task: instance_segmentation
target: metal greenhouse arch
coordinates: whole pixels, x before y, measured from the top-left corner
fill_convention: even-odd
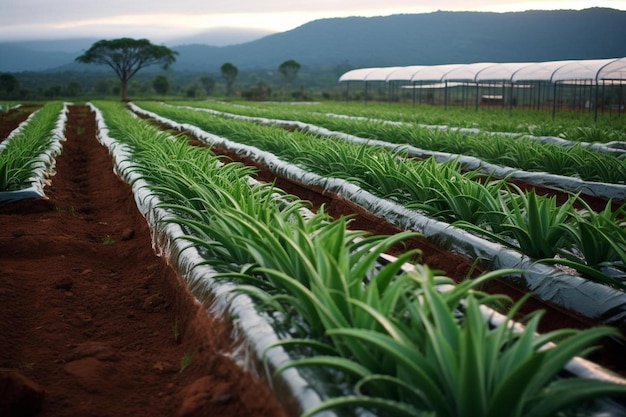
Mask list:
[[[542,62],[447,64],[442,65],[362,68],[349,71],[340,76],[339,83],[346,83],[346,99],[350,100],[350,85],[362,85],[364,101],[377,97],[392,101],[411,100],[413,104],[420,103],[451,105],[473,106],[477,109],[482,106],[500,106],[504,108],[522,107],[534,109],[552,110],[553,116],[557,110],[577,110],[593,112],[596,118],[599,110],[623,114],[626,101],[624,87],[626,83],[626,58],[611,58],[607,59],[550,61]]]

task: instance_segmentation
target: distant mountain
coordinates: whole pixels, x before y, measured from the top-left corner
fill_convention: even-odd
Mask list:
[[[98,39],[67,39],[63,40],[21,41],[0,43],[0,71],[4,72],[35,71],[40,71],[62,66],[70,62],[84,50],[85,50]]]
[[[213,28],[194,35],[174,39],[164,42],[166,46],[173,47],[182,45],[201,44],[212,46],[226,46],[240,44],[256,40],[263,37],[276,33],[275,31],[260,29],[235,28],[229,27],[223,27],[221,28]]]
[[[231,62],[240,69],[274,69],[286,59],[295,59],[304,67],[347,67],[425,65],[452,63],[546,61],[552,60],[626,57],[626,11],[603,8],[591,8],[583,10],[535,11],[503,13],[477,12],[438,12],[422,14],[408,14],[366,18],[362,17],[336,18],[316,20],[289,31],[267,35],[253,41],[227,46],[209,46],[210,33],[201,34],[199,38],[182,39],[178,46],[170,46],[180,53],[171,70],[216,73],[224,62]],[[54,54],[0,42],[0,71],[44,70],[85,70],[86,66],[73,63],[73,59],[81,53],[78,47],[73,55],[65,51]],[[186,44],[198,41],[205,44]]]
[[[294,59],[303,65],[313,66],[349,63],[354,67],[375,66],[427,65],[451,63],[544,61],[550,60],[626,57],[626,12],[611,9],[593,8],[580,11],[532,11],[511,13],[459,12],[437,12],[425,14],[412,14],[365,18],[359,17],[324,19],[314,21],[289,31],[271,35],[255,41],[216,50],[200,47],[179,48],[181,55],[173,68],[190,66],[214,68],[229,60],[240,68],[256,67],[275,68],[286,59]]]

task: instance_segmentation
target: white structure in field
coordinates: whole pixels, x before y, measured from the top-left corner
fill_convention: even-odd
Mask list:
[[[444,105],[461,103],[466,104],[473,99],[476,105],[508,105],[512,107],[523,104],[532,107],[542,107],[547,103],[552,107],[580,109],[605,108],[622,111],[625,103],[623,86],[626,82],[626,58],[609,58],[611,59],[574,60],[539,62],[454,64],[418,66],[365,68],[348,71],[339,78],[339,82],[348,84],[358,82],[364,85],[366,101],[372,84],[385,88],[390,100],[401,98],[404,91],[411,91],[414,102],[419,91],[430,90],[426,95],[427,102],[435,103],[435,91],[444,92]],[[420,93],[420,103],[423,98]]]

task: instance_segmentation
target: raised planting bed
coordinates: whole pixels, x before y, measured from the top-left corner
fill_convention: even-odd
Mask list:
[[[36,198],[44,197],[43,189],[50,177],[54,175],[55,158],[60,152],[66,118],[67,106],[60,103],[51,102],[31,115],[9,134],[7,138],[0,143],[0,204],[21,199]]]
[[[188,265],[187,263],[187,267],[190,267]]]
[[[94,121],[88,113],[74,113],[71,108],[65,152],[57,159],[57,174],[48,188],[49,199],[7,204],[0,211],[0,244],[2,248],[0,306],[4,326],[2,344],[8,348],[0,353],[1,366],[8,367],[40,383],[46,390],[43,415],[75,415],[94,414],[105,408],[116,415],[199,415],[278,416],[286,414],[274,400],[276,396],[288,410],[309,409],[318,401],[307,385],[315,378],[293,376],[288,370],[278,375],[288,387],[274,386],[275,394],[248,373],[241,372],[241,367],[254,365],[266,345],[274,340],[263,314],[257,314],[255,306],[230,292],[229,285],[217,287],[211,267],[196,264],[207,257],[197,258],[181,239],[166,238],[163,231],[172,229],[157,220],[163,218],[153,206],[154,197],[141,191],[141,180],[134,181],[135,195],[128,194],[129,188],[113,176],[109,155],[92,140],[93,126],[79,134],[72,126],[88,127]],[[114,153],[123,155],[114,168],[128,178],[133,178],[122,146],[114,145]],[[150,234],[156,250],[184,273],[184,282],[151,253]],[[133,207],[135,200],[140,208],[149,208],[148,222],[155,228],[150,232],[145,221]],[[602,403],[600,413],[619,415],[619,406],[614,403]],[[291,359],[278,354],[276,348],[270,351],[270,361],[277,366]],[[224,320],[206,313],[205,306],[224,316]],[[582,362],[582,368],[594,372],[593,367]],[[73,179],[64,186],[65,175]],[[193,295],[185,289],[189,281]],[[84,251],[87,257],[77,256]]]
[[[207,314],[174,271],[153,252],[150,230],[145,219],[136,208],[131,188],[115,175],[108,151],[96,141],[95,116],[86,106],[69,106],[62,152],[56,159],[56,174],[45,188],[46,198],[28,199],[0,205],[0,404],[0,416],[39,416],[43,417],[103,415],[128,416],[201,416],[286,417],[287,413],[268,387],[252,374],[244,371],[233,357],[234,351],[230,322]]]
[[[612,324],[621,327],[626,316],[623,292],[568,273],[559,268],[541,264],[536,264],[534,260],[506,247],[481,238],[445,223],[425,216],[416,211],[408,209],[392,201],[381,199],[346,180],[321,176],[305,170],[281,160],[274,155],[251,146],[240,144],[204,131],[192,125],[180,123],[149,113],[158,120],[176,129],[188,131],[207,143],[227,148],[237,154],[244,155],[257,162],[268,167],[274,174],[305,185],[319,187],[328,192],[336,193],[403,230],[416,230],[443,248],[463,255],[472,260],[479,260],[485,269],[520,268],[527,270],[524,275],[513,278],[512,282],[521,288],[529,290],[544,300],[593,320]]]
[[[464,169],[470,171],[477,170],[497,178],[508,178],[522,181],[530,185],[578,193],[589,196],[620,201],[626,201],[626,183],[610,183],[595,181],[587,181],[569,176],[558,175],[547,172],[530,172],[514,167],[503,166],[488,162],[480,158],[456,153],[452,153],[420,148],[407,143],[373,139],[372,137],[363,137],[341,131],[334,131],[314,124],[293,120],[285,120],[272,118],[248,116],[218,111],[200,107],[182,107],[196,111],[201,111],[238,120],[246,120],[269,125],[278,125],[286,128],[297,129],[322,136],[342,139],[354,143],[380,147],[394,151],[402,150],[409,156],[420,158],[435,157],[439,162],[450,161],[458,161]],[[609,148],[602,144],[578,144],[581,146],[590,148],[598,152],[613,153],[621,156],[625,151]],[[566,141],[548,137],[540,137],[532,139],[544,143],[557,143],[563,146],[574,146],[573,142]],[[362,127],[363,132],[369,129],[367,125]],[[358,131],[357,127],[351,126],[352,130]],[[503,153],[511,151],[503,148]],[[374,131],[371,136],[377,136]],[[397,141],[396,134],[393,138]],[[364,119],[365,123],[370,120]],[[520,140],[517,138],[510,141]]]

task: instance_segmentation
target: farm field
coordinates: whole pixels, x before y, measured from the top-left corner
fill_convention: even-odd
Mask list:
[[[13,320],[6,320],[3,343],[12,347],[1,356],[2,367],[16,369],[45,388],[44,415],[73,415],[77,412],[91,412],[110,407],[110,396],[124,396],[119,389],[129,393],[127,401],[116,401],[117,415],[133,415],[131,407],[139,407],[145,413],[147,398],[162,398],[153,405],[155,415],[201,415],[215,413],[222,415],[285,415],[280,398],[270,401],[269,387],[240,370],[226,352],[232,348],[229,324],[207,316],[165,261],[153,254],[148,227],[135,208],[129,187],[114,176],[106,150],[95,141],[96,131],[93,116],[85,106],[71,106],[62,154],[57,157],[56,173],[46,190],[47,200],[27,200],[0,206],[2,258],[2,313],[25,322],[16,327]],[[255,178],[263,182],[274,182],[278,188],[307,201],[317,210],[322,204],[334,219],[344,215],[355,215],[350,228],[385,235],[400,235],[403,229],[389,223],[336,193],[279,176],[252,155],[243,155],[226,146],[213,145],[211,149],[225,161],[234,160],[255,168]],[[445,249],[422,237],[414,236],[390,247],[389,252],[398,256],[414,248],[423,252],[415,259],[459,282],[468,275],[479,276],[486,269],[472,264],[473,260]],[[566,327],[584,329],[598,324],[594,320],[532,298],[524,304],[523,313],[546,309],[539,331],[546,332]],[[590,359],[619,374],[624,374],[623,345],[616,337],[604,341],[604,348],[589,355]],[[519,299],[524,291],[503,279],[483,283],[482,290]],[[2,138],[19,122],[8,117],[3,120]],[[187,133],[189,144],[206,146],[202,139]],[[41,364],[51,359],[55,365],[47,369]],[[153,391],[139,392],[137,386],[150,387]],[[58,383],[65,388],[45,389]],[[155,348],[171,348],[166,352]],[[555,191],[543,188],[542,193]]]
[[[2,206],[0,210],[0,298],[1,334],[0,364],[3,384],[13,381],[9,369],[15,370],[35,383],[44,393],[40,416],[135,416],[139,415],[184,416],[216,415],[231,416],[285,416],[284,412],[267,387],[242,371],[232,358],[221,353],[230,349],[228,324],[211,319],[195,302],[163,259],[154,254],[146,221],[136,209],[129,186],[114,175],[108,151],[96,141],[95,118],[86,106],[70,107],[63,153],[57,159],[56,174],[46,192],[47,200],[27,200]],[[34,415],[37,399],[20,385],[16,384],[16,391],[3,390],[0,415]],[[2,119],[3,136],[17,126],[14,120]],[[21,400],[20,408],[7,413],[7,403],[11,398]],[[181,359],[190,357],[190,364],[181,372]]]

